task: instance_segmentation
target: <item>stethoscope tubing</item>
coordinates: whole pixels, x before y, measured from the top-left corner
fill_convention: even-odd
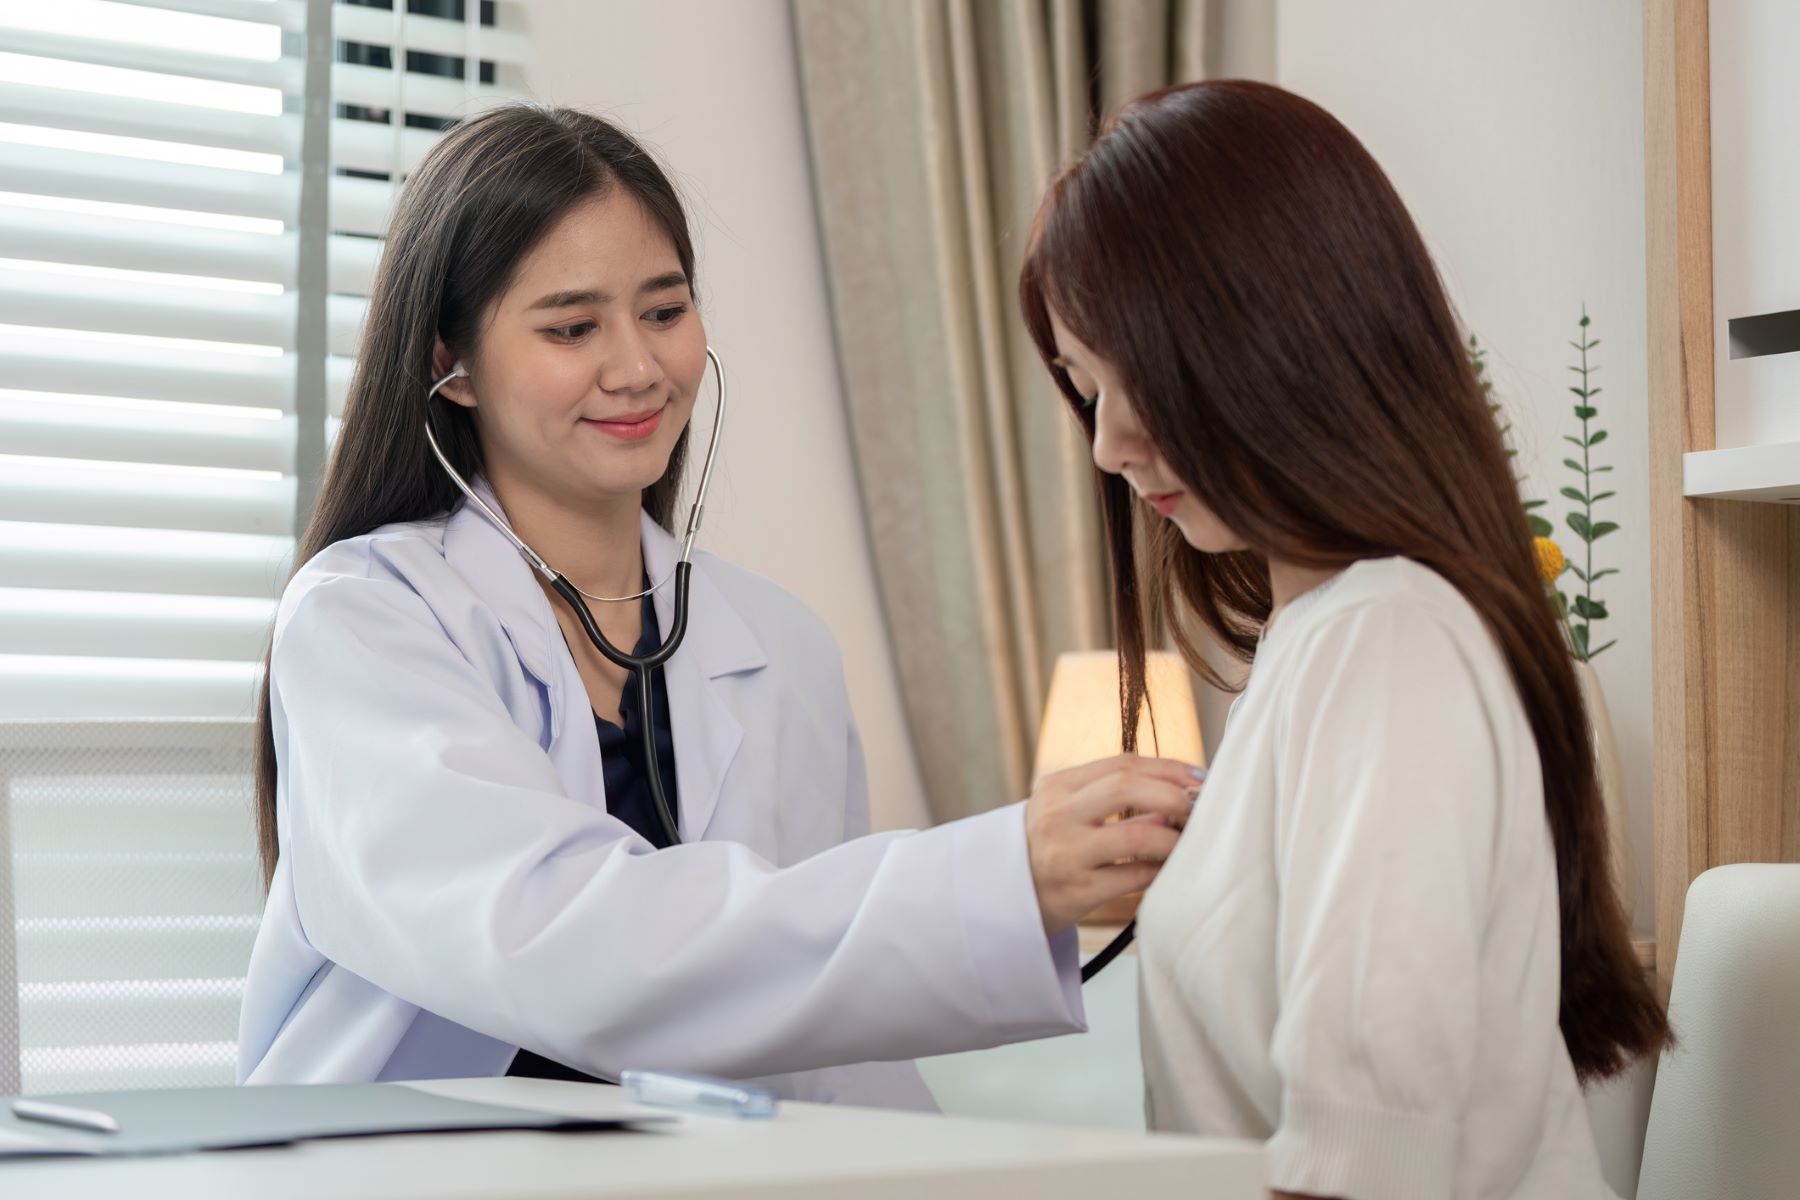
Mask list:
[[[654,670],[667,662],[681,645],[688,626],[693,546],[703,517],[705,500],[718,450],[726,400],[725,376],[719,355],[709,346],[706,351],[718,385],[715,417],[696,495],[684,534],[681,557],[674,570],[674,620],[658,648],[646,656],[632,655],[611,644],[596,622],[580,590],[540,556],[480,497],[448,460],[433,434],[428,411],[424,427],[431,451],[465,497],[475,504],[568,605],[590,642],[610,662],[635,674],[637,685],[637,707],[647,778],[658,820],[671,846],[682,843],[677,818],[664,790],[656,750],[654,718]],[[1081,967],[1080,976],[1084,985],[1116,958],[1134,941],[1136,922],[1132,920],[1108,945]],[[456,370],[435,382],[427,396],[427,403],[451,379],[465,374],[459,363]],[[667,579],[648,589],[657,590]],[[642,594],[618,600],[638,599]]]
[[[726,379],[719,354],[709,345],[705,353],[713,368],[716,385],[715,414],[699,484],[684,533],[681,557],[675,568],[674,620],[656,651],[640,657],[613,646],[595,620],[581,590],[538,555],[466,481],[443,452],[432,431],[429,407],[424,426],[430,450],[458,488],[519,551],[569,606],[593,647],[612,663],[635,674],[644,768],[658,821],[670,845],[681,843],[678,819],[662,785],[654,725],[654,670],[668,661],[684,641],[688,622],[693,546],[703,517],[704,505],[719,447],[727,398]],[[450,380],[468,374],[460,361],[451,372],[435,382],[426,396],[427,404]],[[668,582],[664,579],[637,596],[599,599],[636,600]]]

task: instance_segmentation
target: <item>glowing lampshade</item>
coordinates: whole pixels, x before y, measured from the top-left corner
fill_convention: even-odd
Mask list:
[[[1119,713],[1119,672],[1115,651],[1067,652],[1057,658],[1036,752],[1033,777],[1117,754],[1122,750]],[[1146,654],[1146,682],[1149,704],[1140,712],[1137,752],[1144,755],[1172,758],[1198,765],[1205,763],[1203,742],[1188,668],[1177,653],[1162,651]],[[1153,734],[1150,717],[1152,708],[1156,719]]]

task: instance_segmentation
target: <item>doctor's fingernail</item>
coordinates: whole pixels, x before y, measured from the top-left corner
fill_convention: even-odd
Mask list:
[[[1208,772],[1206,768],[1201,766],[1192,766],[1191,771],[1195,779],[1203,782],[1208,779]]]

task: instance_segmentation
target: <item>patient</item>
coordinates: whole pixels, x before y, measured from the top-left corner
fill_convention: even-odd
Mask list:
[[[1141,908],[1142,1027],[1151,1124],[1156,1129],[1268,1138],[1268,1184],[1279,1195],[1398,1200],[1607,1197],[1579,1090],[1661,1045],[1666,1017],[1635,962],[1611,879],[1590,738],[1572,664],[1545,592],[1501,438],[1466,359],[1458,326],[1420,236],[1386,177],[1353,135],[1317,106],[1272,86],[1220,81],[1165,90],[1130,104],[1084,157],[1055,180],[1039,215],[1020,286],[1024,314],[1045,361],[1091,438],[1110,539],[1129,732],[1142,700],[1146,631],[1167,618],[1186,657],[1207,676],[1195,629],[1205,629],[1254,666],[1216,754],[1205,799]]]

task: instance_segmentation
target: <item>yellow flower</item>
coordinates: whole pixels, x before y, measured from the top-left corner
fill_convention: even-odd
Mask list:
[[[1546,537],[1536,537],[1533,542],[1541,576],[1546,584],[1553,584],[1565,569],[1566,561],[1564,554],[1556,542]]]

